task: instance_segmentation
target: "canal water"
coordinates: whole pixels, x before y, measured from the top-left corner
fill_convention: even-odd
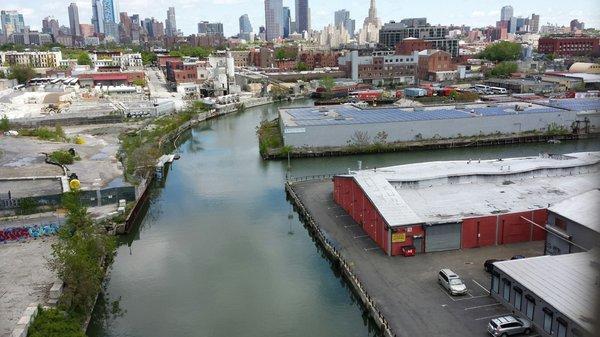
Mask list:
[[[278,104],[248,109],[244,112],[209,121],[193,129],[184,137],[178,150],[182,157],[171,168],[164,184],[153,191],[146,216],[132,234],[122,237],[106,288],[107,299],[120,299],[121,316],[106,318],[98,306],[95,311],[87,334],[92,337],[213,336],[373,336],[377,334],[350,290],[308,234],[286,200],[283,186],[288,165],[286,161],[261,161],[255,131],[261,120],[275,118]],[[533,144],[504,147],[473,148],[312,159],[296,159],[291,161],[291,175],[296,177],[344,172],[357,167],[357,160],[362,161],[363,168],[378,167],[423,161],[457,159],[485,159],[514,156],[535,155],[541,152],[562,153],[600,149],[599,143],[591,140],[558,144]],[[308,105],[311,101],[299,101],[292,105]]]

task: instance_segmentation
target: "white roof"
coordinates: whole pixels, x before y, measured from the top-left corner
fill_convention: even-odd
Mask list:
[[[386,221],[391,227],[424,223],[433,224],[438,223],[459,222],[466,218],[513,212],[519,212],[547,208],[566,199],[600,187],[600,152],[590,152],[555,156],[512,158],[502,160],[466,161],[443,161],[412,164],[352,172],[350,173]],[[578,174],[561,173],[560,168],[579,167]]]
[[[600,190],[595,189],[590,191],[562,201],[549,208],[549,210],[555,213],[600,233]]]
[[[544,256],[498,262],[494,264],[497,268],[543,300],[564,315],[589,332],[593,329],[592,323],[596,320],[594,315],[596,302],[600,294],[599,288],[596,283],[598,275],[598,263],[600,262],[594,252],[586,252],[551,256]]]

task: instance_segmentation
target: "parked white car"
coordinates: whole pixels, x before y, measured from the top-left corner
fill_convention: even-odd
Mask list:
[[[444,287],[451,295],[463,295],[467,293],[467,288],[464,283],[456,273],[449,269],[442,269],[438,274],[438,283]]]

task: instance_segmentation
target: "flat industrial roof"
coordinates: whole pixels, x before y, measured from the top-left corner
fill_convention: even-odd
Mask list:
[[[524,211],[546,208],[568,198],[600,187],[600,151],[555,156],[543,155],[536,157],[511,158],[499,160],[449,161],[427,162],[351,172],[348,176],[356,180],[371,201],[391,227],[402,226],[424,223],[433,224],[437,223],[458,222],[465,218]],[[579,174],[559,174],[557,169],[579,167]],[[556,169],[556,175],[548,174],[547,169]]]
[[[416,108],[362,108],[351,105],[344,105],[280,109],[280,115],[285,126],[294,127],[325,125],[337,125],[360,124],[423,121],[453,119],[464,119],[482,117],[537,113],[555,113],[563,110],[563,108],[523,102],[512,102],[510,103],[497,103],[492,106],[488,104],[476,103],[464,105],[459,107],[453,106],[420,107]],[[517,104],[522,110],[514,110]]]
[[[598,111],[600,110],[600,98],[579,98],[575,99],[552,99],[538,100],[534,103],[542,104],[550,106],[557,108],[564,109],[572,111],[589,111],[593,110]]]
[[[593,330],[593,324],[597,319],[596,305],[600,294],[597,280],[600,270],[598,266],[600,262],[594,252],[584,252],[552,256],[544,256],[496,262],[494,266],[540,298],[561,313],[589,332]]]
[[[596,232],[600,233],[600,190],[595,189],[567,199],[552,206],[549,210],[559,215],[569,219],[593,230]]]

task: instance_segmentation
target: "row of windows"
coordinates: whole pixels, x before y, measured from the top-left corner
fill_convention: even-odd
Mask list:
[[[502,279],[502,287],[500,290],[500,276],[497,274],[492,274],[492,291],[498,294],[501,294],[502,298],[508,303],[512,303],[515,309],[521,312],[524,310],[525,315],[529,320],[534,321],[536,301],[531,295],[523,295],[523,290],[517,286],[511,287],[511,281],[507,279]],[[542,309],[543,315],[542,327],[545,332],[553,334],[554,314],[552,310],[546,307]],[[558,337],[566,337],[568,323],[562,319],[558,317],[556,327]],[[514,289],[514,297],[512,300],[511,297],[512,289]],[[525,298],[525,303],[523,303],[523,297]]]

